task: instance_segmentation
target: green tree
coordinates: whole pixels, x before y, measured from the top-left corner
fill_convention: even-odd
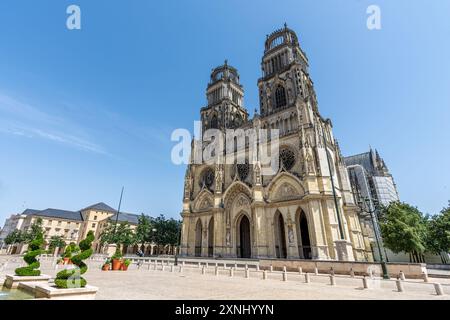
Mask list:
[[[432,217],[427,221],[427,226],[428,231],[426,244],[427,250],[435,254],[440,255],[443,263],[447,263],[446,259],[444,258],[443,253],[447,253],[450,252],[450,200],[448,207],[443,209],[439,214]]]
[[[29,243],[35,239],[38,238],[42,237],[43,239],[44,231],[44,230],[42,226],[43,223],[42,218],[38,218],[30,227],[28,231],[25,234],[25,242]]]
[[[66,242],[65,242],[63,237],[61,236],[55,235],[51,237],[49,241],[49,250],[53,251],[54,249],[59,248],[63,248],[66,246]]]
[[[174,246],[178,244],[181,224],[180,221],[176,220],[172,218],[167,220],[163,214],[154,219],[153,222],[154,229],[156,229],[156,232],[152,232],[150,237],[152,241],[156,244],[159,252],[160,246],[170,245]]]
[[[16,230],[18,229],[14,230],[6,236],[4,242],[8,245],[17,244],[25,242],[25,234],[20,230]]]
[[[174,246],[178,245],[179,241],[181,222],[172,218],[165,221],[165,244],[169,244]]]
[[[404,252],[410,254],[410,260],[416,262],[423,262],[423,254],[426,248],[427,230],[426,223],[426,219],[423,215],[417,208],[413,207],[408,204],[399,202],[393,202],[387,207],[381,208],[380,221],[380,227],[384,243],[384,245],[395,253]]]
[[[100,236],[100,244],[116,244],[119,250],[121,245],[132,245],[136,243],[136,238],[134,233],[128,223],[124,222],[118,224],[116,229],[116,223],[111,223],[107,225]]]
[[[148,216],[141,214],[141,215],[138,220],[138,225],[136,229],[135,238],[136,243],[140,243],[142,247],[145,243],[147,243],[151,242],[151,235],[153,227],[152,219]]]

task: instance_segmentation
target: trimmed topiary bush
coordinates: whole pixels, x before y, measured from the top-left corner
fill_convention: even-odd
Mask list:
[[[24,260],[28,265],[28,266],[15,269],[16,275],[21,276],[40,276],[41,273],[39,269],[41,263],[35,258],[44,252],[41,248],[43,244],[44,240],[42,234],[38,234],[35,239],[30,242],[27,252],[24,256]]]
[[[86,287],[87,282],[81,275],[87,272],[88,267],[83,261],[91,256],[93,252],[91,246],[94,239],[94,235],[92,231],[89,231],[85,239],[80,242],[79,247],[81,252],[71,258],[73,264],[78,267],[74,269],[69,269],[63,270],[57,273],[55,281],[55,285],[59,288],[63,288]]]

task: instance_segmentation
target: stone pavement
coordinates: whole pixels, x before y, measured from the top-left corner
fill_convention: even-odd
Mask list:
[[[350,299],[408,299],[450,300],[450,279],[438,279],[430,278],[430,283],[425,283],[421,280],[403,280],[404,292],[398,292],[395,280],[369,280],[370,289],[363,289],[362,277],[335,276],[336,285],[331,287],[329,275],[318,275],[310,274],[311,283],[305,283],[305,276],[293,272],[287,274],[287,281],[283,281],[282,272],[267,272],[268,280],[262,280],[263,271],[249,270],[249,278],[245,278],[245,270],[241,268],[235,271],[233,277],[229,277],[229,269],[219,268],[219,275],[215,276],[215,267],[210,265],[202,275],[202,269],[195,266],[185,266],[181,274],[178,267],[174,267],[174,272],[170,271],[171,267],[166,265],[163,272],[160,263],[157,270],[153,270],[153,265],[143,266],[139,269],[136,265],[131,265],[129,270],[125,272],[117,271],[109,271],[105,272],[100,270],[100,262],[91,262],[90,268],[85,277],[91,285],[99,287],[97,299],[125,300],[130,299],[225,299],[249,300],[262,299],[302,300],[335,299],[343,300]],[[57,273],[51,261],[43,261],[41,270],[45,273],[53,276]],[[437,297],[433,284],[435,282],[442,283],[445,295]],[[7,273],[11,273],[18,262],[7,264],[6,270],[0,270],[0,279]]]

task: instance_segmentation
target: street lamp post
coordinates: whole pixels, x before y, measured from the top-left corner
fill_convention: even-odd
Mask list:
[[[378,203],[375,203],[375,200],[372,202],[370,198],[365,197],[364,200],[366,203],[365,207],[362,200],[358,200],[358,206],[362,212],[368,213],[371,218],[378,249],[380,258],[380,261],[383,273],[383,279],[390,279],[387,269],[387,265],[382,252],[382,243],[381,238],[378,221],[376,214],[378,210]],[[373,202],[373,206],[371,205]]]

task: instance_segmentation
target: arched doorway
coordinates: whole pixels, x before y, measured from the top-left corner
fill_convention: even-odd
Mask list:
[[[312,259],[311,245],[310,241],[308,223],[306,216],[306,215],[301,209],[298,216],[298,231],[299,233],[298,240],[299,256],[304,259]]]
[[[214,255],[214,218],[211,218],[209,223],[208,230],[208,255],[209,257],[213,257]]]
[[[202,224],[200,219],[198,219],[196,226],[195,246],[195,256],[201,256],[202,248]]]
[[[243,214],[238,224],[237,241],[237,253],[238,257],[243,258],[250,258],[251,256],[251,247],[250,228],[250,224],[249,220],[246,215]]]
[[[282,215],[278,210],[275,215],[275,219],[274,223],[275,229],[275,246],[276,256],[277,258],[286,259],[287,257],[287,248],[286,244],[285,227],[284,220]]]

